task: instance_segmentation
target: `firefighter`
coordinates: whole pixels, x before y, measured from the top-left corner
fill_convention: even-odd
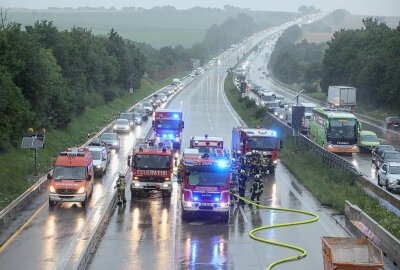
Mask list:
[[[238,202],[238,198],[233,194],[237,194],[238,192],[238,185],[237,178],[232,178],[230,182],[230,206],[234,206],[235,201],[237,204]]]
[[[263,191],[263,184],[261,180],[260,175],[256,174],[255,177],[255,179],[251,188],[250,191],[252,193],[251,197],[251,201],[253,201],[257,198],[256,204],[260,204],[260,198]]]
[[[177,179],[178,181],[177,180],[178,183],[182,183],[182,179],[183,163],[183,159],[182,159],[179,164],[177,171]]]
[[[238,175],[238,186],[239,196],[243,198],[245,197],[246,184],[247,180],[247,175],[245,170],[243,169],[241,169]],[[246,204],[241,198],[239,201],[239,205],[244,205]]]
[[[125,190],[126,183],[125,176],[123,173],[119,173],[119,176],[116,182],[114,189],[117,188],[118,194],[118,204],[124,204],[126,203]]]
[[[259,161],[258,152],[255,150],[253,150],[251,156],[251,169],[250,174],[253,174],[251,175],[258,173],[258,167]]]

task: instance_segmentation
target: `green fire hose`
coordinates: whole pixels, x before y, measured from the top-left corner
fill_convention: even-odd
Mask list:
[[[289,212],[298,213],[314,217],[311,219],[305,220],[303,221],[293,222],[263,226],[253,229],[249,232],[249,236],[253,239],[260,242],[274,245],[295,250],[301,253],[298,255],[292,256],[272,262],[266,269],[269,270],[278,265],[283,263],[301,259],[307,256],[307,251],[300,247],[293,245],[280,242],[272,241],[255,235],[256,232],[275,228],[301,225],[315,222],[319,219],[318,215],[307,211],[288,208],[271,207],[255,203],[239,196],[237,194],[233,194],[238,198],[250,204],[258,207],[264,209],[272,210]]]

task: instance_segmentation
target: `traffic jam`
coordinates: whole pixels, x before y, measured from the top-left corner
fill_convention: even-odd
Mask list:
[[[294,203],[289,209],[281,202],[276,203],[277,182],[283,170],[279,163],[280,152],[285,146],[279,130],[268,126],[251,128],[244,125],[229,125],[228,133],[213,135],[209,128],[198,127],[195,134],[188,134],[188,125],[194,126],[189,119],[187,110],[168,108],[170,103],[186,86],[186,79],[176,78],[167,86],[139,102],[128,111],[120,112],[117,119],[81,147],[69,147],[55,157],[53,170],[47,174],[49,217],[64,204],[88,212],[87,219],[99,214],[100,205],[109,203],[109,193],[116,194],[111,215],[117,216],[110,229],[122,234],[115,239],[104,229],[96,241],[104,237],[103,245],[96,243],[82,269],[90,268],[109,269],[111,265],[103,264],[108,257],[103,253],[103,249],[110,253],[109,245],[127,259],[129,269],[176,269],[178,260],[182,269],[202,269],[196,260],[209,252],[204,250],[210,245],[211,256],[200,259],[211,263],[203,267],[214,269],[220,265],[225,269],[228,253],[227,242],[233,241],[231,252],[236,243],[247,245],[247,240],[237,239],[234,233],[252,227],[246,235],[259,242],[296,250],[298,255],[270,262],[268,270],[278,264],[303,259],[308,255],[304,248],[294,245],[270,240],[254,233],[263,230],[318,222],[320,216],[312,212],[321,211],[321,207],[304,209],[302,189],[279,186],[280,192],[288,192]],[[255,100],[256,104],[289,126],[293,124],[298,113],[302,114],[300,132],[329,152],[344,156],[359,153],[371,155],[372,162],[377,171],[377,184],[391,192],[400,190],[400,154],[393,145],[381,143],[376,132],[364,130],[354,111],[356,88],[331,85],[326,108],[310,102],[294,102],[249,80],[245,80],[248,66],[234,70],[236,85],[243,95]],[[322,244],[322,257],[320,248],[309,257],[323,259],[325,269],[380,269],[384,264],[382,251],[367,238],[349,238],[347,234],[318,228],[314,234]],[[211,60],[207,65],[198,68],[186,78],[190,80],[202,74],[240,47],[235,45],[224,54]],[[91,229],[90,222],[88,227],[80,229],[75,238],[68,246],[76,254],[83,252],[79,241],[86,240],[85,230]],[[130,240],[139,238],[138,245],[144,243],[146,255],[140,255],[130,246],[119,246],[123,237]],[[237,247],[237,257],[250,265],[251,260],[245,257],[247,247]],[[337,268],[332,261],[340,255],[350,268]],[[385,122],[388,129],[399,128],[398,118],[392,117]],[[311,218],[295,222],[291,217],[293,213],[305,215]],[[58,268],[69,269],[70,261],[61,260]],[[264,65],[257,69],[264,76],[271,76]],[[153,267],[149,260],[162,261],[162,266]],[[105,177],[111,178],[112,184],[107,186],[101,182]],[[284,216],[284,223],[274,224],[279,215]],[[160,217],[149,227],[145,220],[153,222],[154,214]],[[177,260],[172,254],[184,250]],[[369,260],[369,268],[362,268],[365,260]],[[143,202],[148,203],[144,212],[140,208]],[[272,210],[267,214],[259,214],[262,209]],[[232,235],[230,240],[224,238],[227,232]],[[327,232],[341,237],[327,237]],[[291,235],[297,235],[297,230],[291,230]],[[200,229],[199,240],[194,237]],[[152,249],[145,245],[148,239]],[[174,214],[179,214],[177,224]],[[279,257],[287,252],[279,251]],[[232,263],[232,269],[240,269]],[[146,229],[153,232],[145,235]],[[135,264],[136,259],[144,264]],[[94,203],[97,208],[90,211]],[[308,261],[307,267],[315,263]],[[322,213],[325,224],[327,217]],[[159,250],[159,245],[167,245]],[[252,252],[252,256],[257,256],[257,252]],[[239,212],[242,220],[238,221]],[[314,236],[311,228],[310,237]],[[167,230],[167,222],[171,228]]]
[[[292,127],[292,117],[294,108],[301,116],[301,123],[300,132],[307,137],[328,151],[340,155],[351,163],[356,164],[358,159],[369,161],[371,169],[367,166],[362,167],[361,171],[371,177],[379,187],[383,187],[390,192],[400,191],[400,154],[398,146],[392,146],[388,140],[380,139],[375,131],[364,129],[362,122],[354,112],[356,105],[356,88],[347,86],[329,86],[326,107],[304,100],[298,101],[300,94],[291,99],[261,86],[262,80],[256,83],[249,79],[244,79],[250,68],[251,63],[246,66],[235,70],[235,82],[238,88],[242,88],[242,93],[255,101],[258,106],[265,107],[268,112],[287,125]],[[378,130],[390,134],[398,134],[400,117],[387,117],[384,122],[374,126]],[[269,76],[264,65],[257,69],[265,78]],[[366,172],[362,171],[366,167]]]

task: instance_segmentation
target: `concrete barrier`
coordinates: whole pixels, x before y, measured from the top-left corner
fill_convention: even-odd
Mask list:
[[[383,253],[392,260],[395,265],[400,265],[400,241],[394,236],[384,228],[380,225],[373,219],[365,213],[357,206],[346,200],[345,205],[345,214],[346,218],[350,220],[353,225],[365,236],[371,239],[378,247],[382,249]]]

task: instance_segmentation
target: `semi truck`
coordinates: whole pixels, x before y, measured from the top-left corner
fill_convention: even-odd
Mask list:
[[[356,88],[347,86],[329,86],[328,91],[328,97],[327,99],[328,107],[336,109],[342,109],[350,111],[354,111],[354,110],[356,106]]]
[[[173,145],[173,149],[180,149],[181,144],[182,140],[182,133],[184,126],[183,115],[182,111],[178,110],[162,109],[157,109],[155,113],[154,119],[152,124],[154,132],[154,140],[161,139],[170,139]]]
[[[283,143],[278,136],[276,131],[260,128],[253,129],[249,128],[239,127],[234,127],[232,131],[232,141],[231,152],[233,157],[238,159],[241,157],[254,150],[258,152],[268,158],[268,170],[270,174],[274,174],[276,167],[278,163],[278,154],[279,150],[283,147]]]
[[[174,157],[171,140],[160,140],[156,142],[149,140],[144,144],[140,145],[133,150],[133,154],[128,157],[128,164],[131,168],[132,173],[131,192],[133,198],[141,194],[140,193],[152,190],[160,190],[163,197],[170,197],[172,190],[172,182],[174,163]]]
[[[182,220],[189,220],[195,213],[203,213],[221,216],[222,220],[226,222],[229,220],[230,202],[230,190],[229,186],[231,179],[231,169],[229,157],[214,157],[207,154],[200,154],[199,149],[187,148],[184,151],[180,166],[181,166],[181,177],[182,185],[181,194]]]
[[[80,202],[83,208],[87,205],[88,199],[92,196],[93,191],[94,168],[92,155],[88,148],[69,148],[65,151],[60,153],[57,157],[53,171],[47,175],[49,182],[48,188],[49,196],[49,206],[53,206],[58,202]]]

